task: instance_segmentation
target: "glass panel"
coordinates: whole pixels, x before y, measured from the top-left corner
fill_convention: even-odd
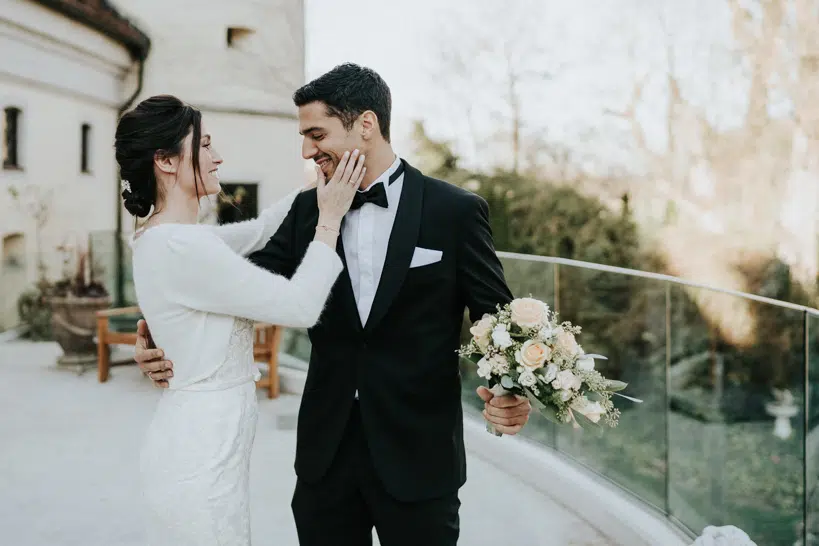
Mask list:
[[[606,377],[627,382],[630,386],[622,393],[644,400],[641,405],[615,396],[614,403],[621,412],[620,424],[613,429],[606,426],[576,430],[569,426],[558,428],[558,445],[559,449],[659,508],[665,508],[666,490],[666,307],[666,283],[662,281],[561,265],[557,270],[558,312],[562,318],[582,327],[578,340],[586,352],[608,356],[607,361],[597,361],[599,371]]]
[[[117,253],[116,242],[116,234],[112,231],[94,231],[89,234],[88,243],[91,254],[91,268],[95,281],[101,282],[108,292],[116,304]],[[75,254],[67,254],[71,261],[71,267],[74,267]],[[131,265],[130,261],[126,264],[130,274]],[[130,248],[128,250],[130,254]]]
[[[307,371],[311,350],[311,344],[306,329],[298,329],[286,328],[283,333],[281,351],[286,354],[295,357],[295,359],[289,359],[281,364],[293,367]]]
[[[804,342],[803,313],[704,289],[673,286],[671,294],[671,330],[669,442],[669,512],[697,533],[707,525],[734,525],[744,530],[758,544],[790,546],[797,541],[803,516],[803,489]]]
[[[501,257],[500,261],[504,269],[505,278],[510,289],[515,297],[534,297],[547,303],[550,307],[554,307],[555,281],[555,265],[547,262],[513,258],[505,258]]]
[[[554,273],[556,265],[546,262],[514,258],[501,258],[507,283],[515,297],[534,297],[547,303],[550,307],[554,307],[555,280]],[[553,448],[557,447],[555,425],[535,412],[533,412],[527,425],[523,430],[521,435],[539,443]],[[477,386],[486,383],[477,376],[474,364],[466,363],[472,367],[470,373],[462,376],[470,379],[468,387],[464,391],[465,397],[475,408],[483,409],[483,404],[474,393]]]
[[[111,298],[113,308],[125,307],[136,305],[136,298],[134,294],[131,300],[127,298],[121,303],[117,301],[117,256],[116,233],[112,231],[94,231],[89,234],[88,242],[91,253],[91,266],[95,280],[102,283]],[[143,318],[140,313],[132,313],[109,317],[109,330],[113,332],[135,332],[138,319]],[[123,271],[127,279],[132,278],[131,249],[129,244],[123,243],[123,256],[124,260]]]
[[[92,253],[92,265],[96,279],[101,281],[109,292],[116,306],[129,306],[136,305],[136,296],[133,284],[132,259],[132,250],[129,243],[129,235],[123,233],[122,254],[123,298],[121,304],[117,301],[118,297],[117,276],[117,261],[118,261],[116,240],[117,234],[113,231],[94,231],[89,234],[89,242]]]
[[[819,423],[819,314],[810,313],[807,317],[808,362],[809,366],[808,431],[806,439],[807,466],[806,473],[807,482],[806,491],[806,528],[808,535],[808,540],[804,544],[811,544],[819,542],[819,431],[817,427]]]

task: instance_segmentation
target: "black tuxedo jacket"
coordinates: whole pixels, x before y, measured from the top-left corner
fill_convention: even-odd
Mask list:
[[[480,197],[445,182],[430,178],[405,163],[405,178],[381,278],[367,323],[362,326],[346,268],[335,284],[319,323],[309,330],[312,350],[298,421],[296,468],[299,478],[310,484],[320,480],[331,464],[348,420],[356,389],[359,393],[362,422],[375,468],[387,491],[400,501],[419,501],[454,493],[466,480],[460,378],[457,352],[465,307],[474,321],[512,299],[493,245],[486,202]],[[317,196],[315,190],[300,193],[279,230],[264,248],[250,257],[254,263],[276,273],[291,277],[314,236],[318,219]],[[440,262],[414,268],[409,268],[415,247],[440,250],[443,254]],[[338,254],[344,260],[343,242],[339,236]]]

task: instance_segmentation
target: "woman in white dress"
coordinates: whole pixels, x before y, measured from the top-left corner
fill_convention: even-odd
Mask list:
[[[257,417],[255,382],[259,376],[253,360],[253,322],[258,321],[293,327],[309,327],[316,323],[343,264],[335,251],[340,224],[363,177],[363,159],[355,151],[348,162],[346,154],[329,183],[317,169],[319,217],[315,238],[291,280],[274,275],[251,264],[242,257],[262,247],[279,228],[299,189],[261,213],[256,220],[222,226],[196,225],[200,197],[220,192],[218,169],[222,160],[213,147],[199,111],[168,95],[148,98],[122,117],[116,130],[116,158],[121,171],[124,205],[136,217],[150,216],[132,240],[134,281],[138,302],[156,341],[174,365],[168,389],[164,390],[146,436],[141,455],[143,494],[149,508],[148,527],[150,545],[199,546],[246,546],[250,544],[249,490],[249,464]]]

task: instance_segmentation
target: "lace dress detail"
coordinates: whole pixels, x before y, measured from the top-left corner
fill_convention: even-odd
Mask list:
[[[141,458],[144,496],[152,513],[150,535],[150,546],[250,546],[249,473],[250,459],[258,415],[255,381],[259,374],[253,356],[254,322],[237,318],[234,322],[225,359],[214,374],[184,390],[169,390],[164,392],[149,430]]]
[[[261,376],[253,356],[254,322],[246,319],[237,318],[234,322],[225,359],[223,363],[212,376],[202,382],[203,385],[218,385],[222,388],[227,385],[250,380],[257,381]]]

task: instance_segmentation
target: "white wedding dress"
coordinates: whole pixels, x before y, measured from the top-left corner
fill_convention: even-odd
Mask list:
[[[249,465],[257,418],[256,380],[260,377],[253,356],[254,321],[294,327],[308,327],[315,323],[343,264],[333,249],[313,241],[291,280],[264,271],[241,257],[263,247],[285,218],[297,191],[263,212],[257,220],[223,226],[164,224],[140,232],[132,241],[134,281],[139,303],[157,345],[174,364],[174,376],[163,392],[145,438],[140,460],[148,539],[150,546],[250,546]]]

